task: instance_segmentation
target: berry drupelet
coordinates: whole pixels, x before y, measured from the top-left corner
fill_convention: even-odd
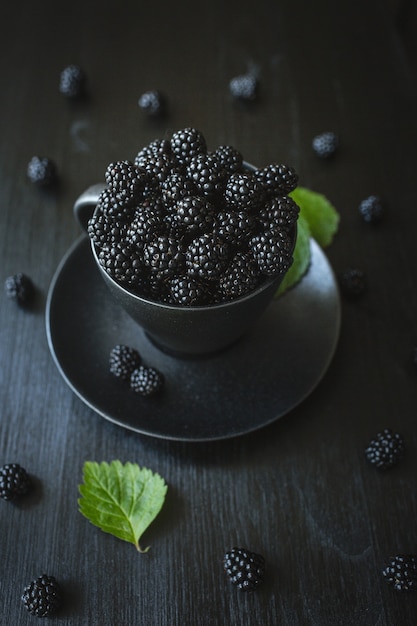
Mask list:
[[[259,585],[263,582],[265,573],[265,560],[263,556],[243,548],[234,547],[225,554],[223,562],[224,569],[232,584],[242,591],[253,591],[257,589]]]
[[[392,467],[398,463],[403,458],[405,451],[404,439],[400,433],[393,432],[392,429],[387,428],[377,434],[368,444],[365,450],[365,456],[368,462],[376,467],[376,468],[384,470]]]
[[[62,605],[62,589],[54,576],[44,574],[32,581],[24,589],[21,598],[24,605],[30,614],[39,617],[50,617],[58,612]]]
[[[12,501],[26,494],[32,489],[32,482],[25,469],[15,462],[10,464],[6,464],[0,467],[0,497],[5,500]]]
[[[382,574],[388,584],[398,591],[404,592],[409,591],[417,591],[417,556],[409,554],[398,554],[387,561],[382,570]]]

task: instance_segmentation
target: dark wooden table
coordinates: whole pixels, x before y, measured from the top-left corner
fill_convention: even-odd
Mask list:
[[[1,625],[20,626],[36,623],[19,601],[23,586],[43,572],[56,576],[65,590],[66,602],[55,624],[111,626],[233,625],[410,626],[417,623],[417,595],[396,593],[380,575],[385,558],[398,553],[417,553],[417,427],[417,371],[413,360],[417,337],[417,147],[417,96],[416,13],[413,3],[365,1],[361,2],[219,1],[202,3],[82,2],[60,3],[42,1],[4,4],[0,24],[1,129],[0,156],[0,232],[1,278],[23,271],[31,277],[39,291],[34,305],[26,311],[4,296],[0,300],[0,464],[17,462],[27,469],[35,483],[34,493],[16,503],[0,501]],[[238,148],[249,162],[262,166],[275,161],[294,165],[303,185],[327,195],[341,214],[340,232],[325,254],[337,275],[349,266],[365,270],[369,289],[355,302],[342,298],[342,325],[336,353],[321,383],[302,403],[272,425],[235,438],[197,443],[165,440],[130,431],[105,420],[82,401],[63,380],[49,351],[45,322],[48,289],[59,262],[82,231],[71,213],[74,201],[87,186],[102,180],[109,161],[132,158],[143,144],[190,125],[203,131],[211,148],[228,142]],[[165,506],[143,538],[150,551],[145,554],[94,527],[78,513],[77,498],[85,460],[135,462],[163,475],[169,487]],[[265,584],[248,596],[231,587],[222,570],[223,553],[236,544],[264,554],[268,566]],[[404,461],[391,471],[379,472],[364,461],[364,449],[369,439],[386,426],[403,433],[407,449]],[[35,153],[54,159],[60,173],[60,188],[50,192],[37,189],[26,178],[27,163]],[[88,99],[70,103],[58,91],[59,72],[69,63],[80,63],[88,77]],[[259,72],[260,98],[251,106],[239,106],[228,93],[229,79],[250,69]],[[168,94],[169,114],[161,120],[149,120],[138,107],[139,94],[154,87]],[[317,158],[310,147],[313,135],[331,129],[340,135],[340,150],[329,163]],[[372,194],[380,195],[387,211],[376,229],[361,221],[358,202]]]

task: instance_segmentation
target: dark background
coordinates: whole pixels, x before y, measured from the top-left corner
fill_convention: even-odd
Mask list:
[[[226,625],[412,626],[417,620],[417,596],[394,592],[380,576],[385,558],[394,553],[417,553],[416,449],[417,371],[412,357],[417,340],[416,174],[417,92],[416,10],[414,2],[261,0],[257,2],[79,2],[15,2],[2,5],[0,24],[0,264],[2,280],[17,272],[29,273],[39,290],[35,306],[27,312],[2,296],[0,302],[0,463],[19,462],[33,476],[36,491],[18,504],[0,502],[0,580],[1,624],[13,626],[35,623],[19,600],[24,585],[44,571],[59,578],[68,599],[55,624],[111,626]],[[81,231],[71,212],[74,201],[88,185],[101,181],[109,161],[133,158],[143,144],[187,126],[195,126],[205,134],[210,148],[229,142],[240,150],[247,160],[261,167],[271,162],[291,163],[298,171],[301,184],[326,194],[341,214],[340,231],[327,253],[336,274],[351,265],[365,270],[369,291],[357,302],[342,300],[342,326],[337,352],[323,381],[305,402],[271,426],[247,436],[221,442],[185,443],[155,439],[119,428],[92,412],[64,383],[49,352],[45,328],[45,305],[50,282],[59,262]],[[106,461],[131,461],[160,473],[170,485],[164,509],[143,537],[152,548],[146,556],[88,523],[77,510],[78,486],[85,460]],[[262,553],[269,564],[266,582],[255,595],[246,596],[233,589],[222,572],[222,553],[237,543]],[[366,464],[362,451],[370,438],[387,425],[404,434],[408,452],[401,465],[383,474]],[[26,178],[26,164],[35,153],[53,158],[60,172],[60,186],[54,193],[37,190]],[[70,104],[58,91],[59,73],[69,63],[79,63],[88,75],[88,99]],[[252,68],[259,72],[260,97],[252,107],[238,106],[228,92],[229,79]],[[152,87],[167,93],[170,115],[161,121],[148,120],[136,105],[140,94]],[[334,129],[342,140],[337,158],[327,163],[317,159],[310,148],[314,134]],[[386,217],[376,230],[362,223],[356,207],[370,193],[382,196]]]

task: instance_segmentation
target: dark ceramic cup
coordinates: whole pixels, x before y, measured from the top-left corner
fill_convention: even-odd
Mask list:
[[[94,244],[91,244],[94,260],[102,277],[113,296],[130,316],[141,326],[153,343],[163,350],[178,356],[197,356],[216,352],[230,346],[246,333],[259,318],[271,301],[283,279],[284,275],[265,281],[253,292],[230,302],[206,306],[184,307],[156,302],[133,294],[112,278],[100,265]],[[99,194],[104,188],[104,184],[97,184],[88,188],[74,203],[74,214],[85,231],[97,204]],[[294,228],[294,246],[296,237],[296,228]]]

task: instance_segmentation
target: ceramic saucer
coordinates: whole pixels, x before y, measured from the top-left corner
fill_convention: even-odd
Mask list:
[[[230,348],[206,358],[176,358],[161,351],[149,341],[145,334],[113,300],[94,263],[88,237],[84,235],[74,243],[62,260],[51,283],[47,299],[46,328],[50,350],[63,379],[85,404],[107,420],[141,434],[173,440],[190,441],[219,440],[245,434],[270,424],[293,409],[313,391],[329,367],[339,338],[341,308],[336,279],[323,250],[312,240],[312,263],[307,274],[295,288],[273,301],[262,317],[250,332]],[[165,376],[164,392],[158,396],[143,399],[108,371],[109,351],[117,344],[125,344],[138,349],[145,363],[159,369]]]

